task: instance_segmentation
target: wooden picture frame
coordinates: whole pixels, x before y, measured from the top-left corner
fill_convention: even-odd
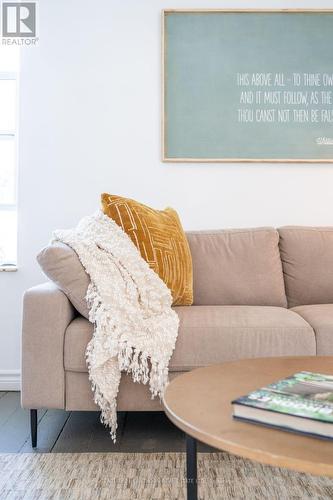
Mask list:
[[[167,9],[162,11],[162,162],[206,163],[241,162],[298,163],[333,163],[333,59],[328,48],[333,46],[333,9],[195,9]],[[267,92],[261,95],[270,96],[269,92],[279,92],[275,84],[268,87],[268,74],[281,76],[285,89],[280,92],[290,92],[290,105],[286,96],[280,104],[261,103],[261,108],[239,101],[244,96],[260,96],[254,92]],[[253,87],[251,76],[262,73],[264,86]],[[259,108],[268,121],[270,115],[264,110],[272,110],[273,122],[260,122]],[[315,93],[327,92],[327,99],[314,104]],[[319,75],[320,85],[310,85],[312,75]],[[301,75],[302,83],[299,87],[295,86],[298,81],[295,75]],[[246,73],[250,79],[250,85],[244,86]],[[283,112],[290,118],[288,122],[282,122]],[[300,97],[302,108],[291,97]],[[241,121],[247,117],[255,117],[254,122]],[[324,86],[323,79],[325,74],[330,83]],[[245,56],[236,68],[241,53]],[[238,142],[240,132],[243,143]],[[233,34],[239,23],[238,33]],[[279,39],[278,47],[273,43]]]

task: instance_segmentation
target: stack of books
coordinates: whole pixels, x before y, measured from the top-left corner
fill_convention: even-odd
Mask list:
[[[318,436],[333,439],[333,376],[304,371],[254,391],[233,401],[234,418],[249,422],[272,426],[284,430],[304,433],[314,436]]]

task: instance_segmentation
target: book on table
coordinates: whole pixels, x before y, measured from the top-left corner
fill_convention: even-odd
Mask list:
[[[303,371],[254,391],[233,401],[233,414],[236,419],[275,427],[285,430],[293,431],[333,439],[333,376]]]

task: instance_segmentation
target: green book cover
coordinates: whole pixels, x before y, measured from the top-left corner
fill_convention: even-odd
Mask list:
[[[329,423],[333,423],[333,376],[304,371],[295,374],[287,378],[252,392],[233,401],[232,403],[248,406],[264,410],[287,414],[311,419]]]

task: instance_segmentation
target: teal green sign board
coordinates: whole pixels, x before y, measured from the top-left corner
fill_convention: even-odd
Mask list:
[[[170,11],[163,11],[163,161],[214,162],[224,161],[311,162],[333,162],[333,11]]]

